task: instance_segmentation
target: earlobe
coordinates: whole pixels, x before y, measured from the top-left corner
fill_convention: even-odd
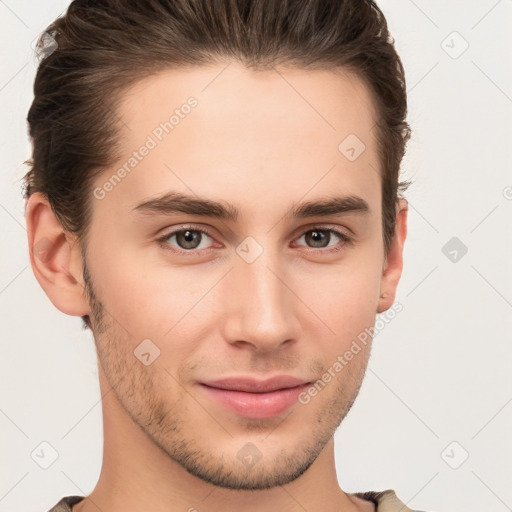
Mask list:
[[[89,306],[86,298],[82,274],[82,258],[79,245],[75,237],[64,230],[45,196],[38,192],[34,192],[27,201],[25,212],[27,227],[30,261],[35,277],[51,301],[60,311],[73,316],[83,316],[89,314]]]
[[[391,307],[395,299],[396,291],[402,272],[403,266],[403,249],[407,233],[407,220],[408,204],[405,199],[400,199],[397,205],[397,209],[395,229],[394,235],[388,252],[381,282],[381,292],[378,304],[377,313],[382,313]]]

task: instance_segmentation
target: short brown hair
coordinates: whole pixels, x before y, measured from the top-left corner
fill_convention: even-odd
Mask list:
[[[197,65],[234,59],[252,69],[270,69],[274,66],[286,65],[302,69],[343,68],[357,74],[370,89],[378,115],[376,130],[382,178],[382,214],[384,246],[388,250],[394,233],[397,201],[406,184],[399,181],[400,164],[411,132],[406,119],[407,105],[404,69],[388,30],[386,19],[373,0],[136,0],[73,0],[65,14],[49,26],[39,41],[39,51],[49,53],[39,64],[34,85],[34,99],[28,114],[29,131],[33,147],[31,168],[24,177],[26,199],[36,190],[45,194],[63,227],[85,245],[91,212],[93,179],[115,162],[120,120],[116,114],[120,93],[134,82],[163,69],[186,65]]]

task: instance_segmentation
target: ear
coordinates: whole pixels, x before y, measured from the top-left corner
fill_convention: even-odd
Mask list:
[[[76,237],[64,230],[52,209],[46,196],[38,192],[34,192],[27,201],[25,209],[28,237],[28,242],[31,264],[35,277],[55,307],[66,314],[76,316],[84,316],[91,312],[86,298],[82,274],[83,270],[82,257]]]
[[[407,233],[407,220],[408,204],[405,199],[400,199],[397,206],[395,230],[388,253],[385,260],[381,284],[381,293],[378,305],[377,313],[382,313],[391,307],[395,299],[397,286],[401,276],[403,267],[403,248]]]

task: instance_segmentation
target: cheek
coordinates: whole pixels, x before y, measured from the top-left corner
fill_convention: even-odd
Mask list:
[[[139,254],[131,249],[131,256],[127,247],[124,251],[111,246],[103,252],[108,257],[95,262],[94,284],[99,296],[105,307],[125,330],[129,332],[135,344],[146,338],[153,340],[163,349],[172,341],[173,348],[180,349],[174,340],[191,338],[203,324],[211,325],[210,318],[214,313],[203,306],[209,303],[207,292],[212,289],[222,275],[206,266],[191,266],[173,269],[165,260],[153,261],[151,256]]]
[[[367,328],[373,325],[376,316],[380,292],[380,285],[382,272],[380,259],[373,256],[371,250],[366,253],[361,252],[342,265],[332,266],[325,275],[319,276],[305,280],[302,285],[304,292],[304,302],[325,322],[336,341],[336,345],[349,343]],[[317,328],[323,328],[322,324]],[[328,336],[332,341],[332,337]]]
[[[92,259],[91,273],[99,297],[105,307],[136,341],[147,338],[168,342],[173,339],[195,338],[204,329],[215,327],[215,323],[222,320],[222,312],[219,308],[225,298],[217,294],[221,288],[216,285],[226,270],[225,266],[202,264],[177,267],[172,267],[161,254],[145,249],[136,252],[121,241],[106,237],[95,241],[96,247],[102,247],[101,256]],[[290,262],[283,277],[293,290],[297,290],[299,298],[314,314],[307,314],[301,304],[297,309],[303,312],[298,320],[303,326],[305,334],[322,330],[322,338],[332,339],[333,331],[337,339],[349,340],[374,322],[378,302],[382,269],[382,249],[379,238],[353,248],[337,263],[315,264],[308,262]],[[245,293],[239,300],[252,300]],[[329,328],[328,331],[319,319],[323,320]]]

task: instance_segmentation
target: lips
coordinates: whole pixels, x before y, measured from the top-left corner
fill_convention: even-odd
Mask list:
[[[264,380],[259,380],[247,377],[236,377],[207,381],[201,383],[211,387],[228,390],[256,393],[261,393],[279,390],[282,389],[295,387],[307,383],[307,381],[299,378],[283,375],[279,375],[272,378]]]
[[[240,416],[258,419],[270,418],[283,413],[297,402],[298,395],[307,388],[310,382],[296,377],[282,375],[264,380],[259,380],[247,377],[234,377],[200,382],[202,388],[208,396],[226,409]]]

